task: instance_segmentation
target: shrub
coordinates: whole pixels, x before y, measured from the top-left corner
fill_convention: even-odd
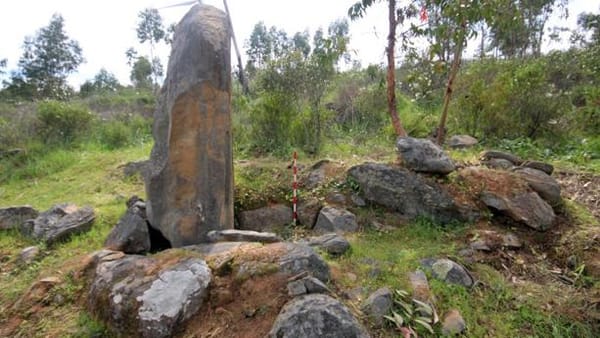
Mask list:
[[[72,143],[80,136],[88,132],[93,116],[89,110],[84,105],[74,104],[51,100],[38,103],[37,116],[40,123],[39,128],[39,134],[46,142],[55,143],[61,143],[68,144]]]

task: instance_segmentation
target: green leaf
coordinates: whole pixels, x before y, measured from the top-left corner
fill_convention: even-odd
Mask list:
[[[433,335],[434,331],[431,325],[428,323],[420,319],[415,319],[414,321],[426,329],[431,333],[432,333]]]

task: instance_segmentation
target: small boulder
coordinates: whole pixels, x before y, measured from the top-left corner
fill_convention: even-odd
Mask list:
[[[412,288],[413,294],[412,298],[423,302],[432,302],[433,298],[430,290],[429,285],[426,274],[421,270],[417,270],[410,273],[409,276],[409,282]]]
[[[297,213],[299,222],[306,227],[312,229],[315,225],[318,216],[320,211],[323,206],[319,200],[315,199],[310,199],[308,200],[301,200],[298,204]]]
[[[273,205],[253,210],[243,211],[239,213],[239,230],[249,230],[261,232],[264,231],[271,232],[275,230],[280,229],[290,224],[293,219],[293,213],[291,208],[282,204]]]
[[[302,338],[325,337],[365,338],[369,336],[358,320],[352,316],[351,312],[341,303],[335,299],[329,296],[321,294],[308,294],[293,299],[285,305],[276,319],[274,324],[268,335],[271,338]]]
[[[298,280],[290,281],[287,286],[288,291],[288,295],[294,297],[299,296],[304,294],[319,293],[330,293],[330,291],[325,284],[318,279],[311,276],[307,276]]]
[[[408,137],[400,137],[396,143],[397,149],[399,153],[399,157],[403,165],[408,169],[413,171],[446,175],[457,169],[454,164],[441,148],[430,140],[426,139],[419,139]]]
[[[26,205],[24,206],[13,206],[4,208],[0,208],[0,230],[6,230],[10,229],[17,228],[26,221],[31,219],[35,219],[39,215],[38,211],[30,206]]]
[[[274,233],[265,232],[261,232],[242,230],[214,230],[207,233],[207,237],[208,241],[212,243],[223,242],[248,242],[271,243],[282,242],[282,239]]]
[[[453,336],[458,335],[462,333],[466,330],[466,323],[462,317],[459,311],[455,309],[448,311],[445,317],[442,324],[442,334],[446,336]]]
[[[309,238],[307,245],[311,246],[316,247],[323,250],[331,255],[335,255],[335,256],[344,254],[350,247],[350,243],[342,236],[336,233],[329,233],[321,236]]]
[[[336,173],[340,169],[340,165],[338,163],[325,159],[319,161],[310,167],[308,173],[300,177],[300,186],[305,189],[309,190],[314,189],[325,183],[328,177],[330,177]]]
[[[383,324],[384,316],[389,313],[393,305],[393,296],[392,292],[389,288],[385,287],[377,290],[373,293],[363,302],[362,307],[363,312],[377,324],[379,325]]]
[[[554,169],[553,165],[547,163],[536,161],[526,161],[521,164],[522,168],[523,167],[535,169],[544,172],[548,175],[552,175]]]
[[[114,259],[108,259],[111,255],[95,260],[96,265],[88,298],[88,309],[106,323],[112,332],[127,336],[154,337],[171,337],[175,329],[199,310],[208,294],[208,286],[212,279],[211,272],[206,263],[202,259],[181,257],[175,260],[165,252],[164,256],[147,257],[134,255],[123,255]]]
[[[483,161],[489,161],[493,159],[501,159],[506,160],[510,162],[515,166],[520,166],[523,162],[523,160],[517,156],[509,153],[499,151],[490,150],[486,151],[485,151],[480,154],[480,159]]]
[[[470,287],[475,283],[470,273],[461,265],[451,260],[443,258],[441,259],[430,259],[421,260],[421,266],[431,271],[434,278],[441,280],[447,283],[461,285],[466,287]]]
[[[481,201],[491,208],[497,211],[505,214],[515,221],[522,223],[536,230],[544,231],[550,228],[554,223],[556,217],[552,208],[547,202],[540,198],[538,194],[534,192],[530,192],[522,193],[512,197],[503,196],[494,192],[486,191],[481,194]]]
[[[541,198],[548,202],[550,205],[555,207],[561,204],[562,200],[561,197],[561,190],[560,186],[556,180],[548,174],[546,172],[528,167],[516,168],[515,172],[521,176],[529,185],[533,190],[539,194]]]
[[[141,161],[137,161],[129,162],[127,163],[122,166],[123,173],[125,177],[130,177],[136,175],[143,175],[145,169],[149,164],[149,160],[139,160]]]
[[[475,138],[469,135],[454,135],[448,139],[447,144],[452,148],[459,149],[463,149],[472,147],[478,144],[478,140]]]
[[[95,219],[95,214],[93,209],[87,206],[80,208],[73,204],[61,204],[54,206],[48,210],[42,213],[35,219],[26,221],[21,227],[21,232],[25,235],[31,237],[36,240],[42,240],[49,245],[66,239],[72,235],[89,231]]]
[[[109,250],[120,251],[129,254],[141,254],[149,252],[151,248],[151,242],[148,225],[145,216],[145,205],[139,201],[132,204],[132,205],[121,218],[108,236],[103,246]]]
[[[335,208],[330,206],[322,207],[313,230],[324,233],[331,232],[341,233],[348,232],[352,232],[358,230],[358,225],[356,221],[356,216],[350,212],[344,209]]]
[[[22,250],[19,254],[18,261],[23,264],[28,264],[34,261],[40,254],[40,249],[36,246],[31,246]]]
[[[340,205],[344,205],[347,203],[347,199],[345,195],[339,192],[335,191],[333,191],[327,195],[325,199],[327,203]]]

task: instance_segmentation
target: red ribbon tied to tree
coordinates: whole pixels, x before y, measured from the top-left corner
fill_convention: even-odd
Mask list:
[[[420,18],[421,22],[424,22],[428,20],[428,15],[426,7],[422,7],[420,13]]]

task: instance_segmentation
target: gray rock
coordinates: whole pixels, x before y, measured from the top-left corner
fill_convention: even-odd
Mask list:
[[[290,281],[287,286],[288,291],[288,295],[294,297],[305,294],[316,293],[329,293],[331,292],[323,282],[316,278],[311,276],[307,276],[297,280]]]
[[[40,249],[36,246],[31,246],[22,250],[19,254],[19,256],[18,261],[23,264],[28,264],[32,262],[37,258],[39,257],[40,253]]]
[[[121,251],[130,254],[141,254],[149,252],[151,248],[151,244],[147,221],[144,217],[146,212],[142,209],[143,202],[136,202],[124,214],[108,236],[103,246],[110,250]]]
[[[327,337],[334,338],[363,338],[369,336],[358,320],[352,316],[351,312],[341,303],[330,296],[319,294],[309,294],[304,296],[296,297],[285,305],[276,319],[274,324],[268,335],[271,338],[308,338]]]
[[[344,205],[345,205],[347,201],[345,195],[339,192],[330,192],[326,197],[326,202],[331,204]]]
[[[332,161],[325,159],[319,161],[311,166],[310,170],[306,176],[301,178],[301,185],[306,189],[313,189],[319,186],[325,181],[326,177],[326,168],[332,165]]]
[[[213,243],[220,242],[248,242],[271,243],[281,242],[283,240],[274,233],[265,232],[261,232],[241,230],[229,230],[213,231],[215,230],[208,232],[207,237],[208,241]]]
[[[470,244],[470,248],[474,250],[483,251],[491,251],[492,249],[488,242],[484,240],[479,240],[475,241]]]
[[[331,293],[331,292],[327,286],[320,280],[311,276],[308,276],[304,278],[303,277],[302,281],[306,287],[307,293]]]
[[[0,230],[4,230],[17,228],[26,221],[38,217],[39,212],[30,206],[26,205],[24,206],[15,206],[0,208]]]
[[[13,148],[15,149],[1,150],[0,151],[0,159],[8,158],[16,156],[24,152],[24,150],[19,148]]]
[[[320,211],[323,206],[321,202],[315,199],[311,199],[307,201],[299,201],[297,211],[298,215],[298,219],[301,224],[308,228],[312,229],[315,225],[318,216]]]
[[[421,266],[432,271],[432,276],[435,278],[447,283],[461,285],[466,287],[470,287],[473,285],[474,281],[470,273],[461,265],[449,259],[441,258],[443,259],[427,259],[421,260]]]
[[[249,230],[262,232],[263,231],[272,231],[283,228],[291,223],[293,219],[293,212],[291,208],[285,205],[279,204],[253,210],[239,212],[239,229],[244,230]]]
[[[363,302],[362,307],[363,312],[378,325],[382,324],[384,320],[384,316],[388,315],[393,305],[393,297],[392,292],[389,288],[385,287],[377,290],[373,293]]]
[[[509,170],[515,167],[513,163],[510,161],[505,159],[499,158],[491,158],[491,159],[484,161],[483,164],[492,169],[507,170]]]
[[[561,196],[561,190],[560,186],[556,180],[543,171],[526,167],[515,169],[515,172],[521,176],[529,185],[536,192],[546,201],[552,206],[556,207],[560,205],[562,201]]]
[[[341,255],[345,253],[350,247],[350,243],[342,236],[338,234],[334,233],[331,233],[316,237],[313,237],[308,240],[308,245],[313,246],[319,248],[332,255]]]
[[[457,204],[451,196],[438,184],[405,169],[388,166],[383,164],[367,163],[350,168],[347,174],[358,183],[364,196],[367,201],[386,207],[399,212],[410,219],[422,216],[428,217],[442,223],[447,223],[455,221],[472,221],[477,218],[476,213],[463,206]]]
[[[305,294],[309,293],[308,292],[304,283],[302,280],[295,280],[297,281],[292,281],[287,284],[288,294],[289,296],[294,297],[299,296]]]
[[[475,138],[471,136],[467,135],[454,135],[448,139],[447,144],[449,146],[452,148],[459,149],[463,149],[472,147],[478,144],[478,140]]]
[[[122,166],[123,173],[125,177],[130,177],[136,175],[141,175],[145,172],[146,168],[148,165],[148,160],[140,160],[142,161],[137,161],[129,162]]]
[[[88,309],[106,323],[112,332],[125,336],[158,337],[171,337],[175,329],[199,310],[208,294],[208,286],[212,278],[210,270],[204,261],[196,258],[182,258],[177,262],[156,257],[152,258],[134,255],[123,255],[115,259],[108,259],[112,254],[108,250],[104,258],[98,258],[88,297]]]
[[[330,279],[330,272],[328,264],[310,247],[305,245],[292,243],[276,243],[271,245],[276,251],[276,248],[281,248],[285,253],[281,255],[277,261],[280,271],[293,276],[303,272],[307,272],[316,278],[327,284]]]
[[[466,323],[458,310],[453,309],[448,312],[443,321],[442,326],[442,334],[446,336],[450,335],[454,336],[458,335],[462,333],[466,330]]]
[[[73,204],[59,204],[42,213],[35,219],[26,221],[21,227],[21,232],[25,235],[31,237],[36,240],[42,240],[50,245],[68,238],[73,235],[89,231],[95,219],[94,209],[87,206],[80,208]]]
[[[356,194],[352,194],[351,196],[351,200],[355,206],[360,207],[365,207],[366,205],[366,203],[364,199],[363,198]]]
[[[480,156],[481,160],[486,161],[488,161],[492,159],[503,159],[508,161],[512,163],[513,165],[518,166],[522,164],[523,160],[517,156],[509,153],[498,151],[491,150],[481,153]]]
[[[552,208],[547,202],[540,198],[538,194],[534,192],[528,192],[520,193],[509,198],[496,193],[488,191],[483,191],[480,196],[481,200],[489,207],[508,216],[515,221],[522,223],[536,230],[544,231],[550,228],[554,223],[556,217]]]
[[[533,169],[539,170],[546,173],[548,175],[552,175],[554,168],[551,164],[546,163],[537,161],[526,161],[521,164],[522,167],[532,168]]]
[[[140,303],[138,312],[140,332],[143,337],[171,337],[174,330],[181,323],[188,319],[200,309],[208,293],[208,287],[211,281],[211,273],[209,268],[203,260],[189,260],[161,272],[148,289],[135,299]]]
[[[147,200],[147,211],[149,223],[166,237],[174,248],[200,243],[206,240],[206,234],[212,230],[232,229],[234,225],[233,200],[233,161],[231,115],[231,80],[230,49],[231,33],[227,15],[214,7],[200,4],[192,7],[176,27],[167,73],[154,116],[153,136],[155,142],[145,176],[145,184]]]
[[[356,216],[350,212],[344,209],[335,208],[330,206],[326,206],[321,209],[317,221],[313,229],[314,231],[324,233],[333,232],[340,233],[357,231],[358,225],[356,221]]]
[[[397,149],[399,153],[399,157],[403,165],[408,169],[413,171],[446,175],[457,169],[451,159],[446,155],[442,149],[430,140],[426,139],[419,139],[408,137],[400,137],[396,143]]]

